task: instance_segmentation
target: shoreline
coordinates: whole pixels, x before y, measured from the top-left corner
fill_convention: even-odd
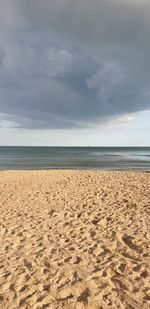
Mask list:
[[[0,169],[0,172],[15,172],[20,171],[24,172],[29,171],[35,172],[34,171],[40,172],[45,171],[80,171],[84,172],[88,171],[93,172],[130,172],[138,172],[142,173],[142,172],[146,173],[150,173],[150,169],[132,169],[131,168],[127,169],[97,169],[90,168],[92,169],[78,168],[53,168],[31,169],[24,169],[20,168],[22,169]]]

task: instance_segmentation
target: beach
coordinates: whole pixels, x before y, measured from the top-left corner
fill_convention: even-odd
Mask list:
[[[150,259],[149,252],[150,226],[149,222],[150,202],[150,173],[137,171],[112,171],[52,170],[30,171],[0,171],[0,178],[0,299],[0,308],[8,309],[27,308],[40,309],[44,308],[57,309],[55,308],[78,309],[88,308],[95,309],[131,309],[137,308],[146,309],[150,308],[150,271],[149,267]]]

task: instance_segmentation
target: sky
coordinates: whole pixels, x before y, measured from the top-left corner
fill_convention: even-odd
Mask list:
[[[26,0],[0,0],[0,145],[31,145],[94,146],[150,146],[150,63],[149,59],[150,51],[150,0],[144,0]]]

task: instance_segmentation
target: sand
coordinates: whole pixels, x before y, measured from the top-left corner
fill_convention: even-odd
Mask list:
[[[150,229],[148,214],[150,210],[150,173],[144,172],[113,172],[91,171],[57,171],[4,171],[0,172],[0,292],[0,308],[31,308],[35,309],[50,308],[54,309],[67,308],[78,309],[89,308],[93,309],[139,308],[143,309],[150,308],[150,270],[148,266],[150,261],[149,250]]]

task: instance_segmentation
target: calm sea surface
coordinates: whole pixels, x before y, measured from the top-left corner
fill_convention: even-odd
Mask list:
[[[92,169],[115,170],[127,170],[131,169],[142,170],[150,170],[150,147],[84,147],[0,147],[0,170],[19,169],[49,169],[53,168],[68,169]]]

